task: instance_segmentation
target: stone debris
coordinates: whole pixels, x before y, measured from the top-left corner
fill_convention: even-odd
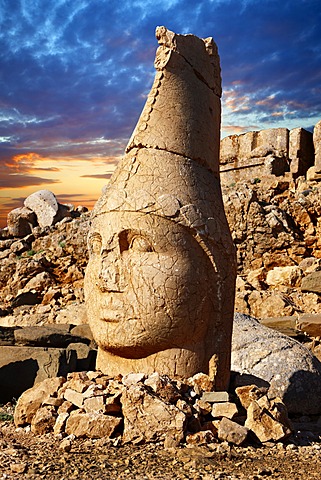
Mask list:
[[[218,432],[218,436],[219,440],[228,442],[236,445],[240,445],[244,443],[248,436],[250,429],[235,422],[230,419],[223,417],[219,424]]]
[[[304,345],[276,331],[262,325],[254,318],[237,313],[234,318],[231,365],[232,372],[238,372],[234,377],[234,383],[236,387],[253,383],[260,387],[269,387],[269,392],[275,397],[280,397],[290,413],[299,413],[308,415],[321,413],[321,363]]]
[[[200,408],[203,402],[200,397],[206,393],[197,385],[198,393],[189,385],[197,383],[198,377],[188,379],[186,383],[171,379],[156,372],[150,375],[142,374],[113,378],[100,372],[71,372],[66,379],[61,377],[47,380],[24,392],[18,400],[14,414],[15,425],[26,427],[30,424],[32,433],[39,435],[50,433],[69,438],[119,438],[123,444],[132,443],[162,442],[168,448],[175,447],[185,442],[190,445],[210,444],[225,441],[238,446],[250,440],[250,431],[255,442],[279,441],[289,436],[292,431],[286,408],[279,398],[268,398],[269,392],[252,385],[236,389],[235,402],[227,401],[212,404],[208,403],[210,409]],[[156,392],[149,384],[154,384],[155,378],[163,387]],[[177,394],[164,397],[167,385],[172,393],[174,388]],[[244,415],[239,412],[247,404]],[[203,385],[209,384],[203,375]],[[69,448],[69,442],[60,448]]]

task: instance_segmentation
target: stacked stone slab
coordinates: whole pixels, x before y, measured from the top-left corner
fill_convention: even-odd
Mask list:
[[[302,128],[296,128],[290,131],[286,128],[270,129],[250,132],[240,135],[234,135],[226,137],[221,140],[220,164],[221,178],[223,185],[230,185],[239,181],[259,181],[262,177],[277,176],[283,176],[290,171],[293,178],[304,175],[313,164],[314,160],[314,155],[312,134]]]
[[[252,431],[252,440],[262,442],[283,440],[291,434],[292,430],[285,406],[279,398],[268,398],[268,389],[259,389],[255,385],[239,388],[238,399],[231,403],[227,392],[208,392],[207,389],[213,387],[213,382],[207,375],[200,373],[188,379],[183,383],[156,372],[149,375],[142,373],[133,373],[123,376],[112,377],[98,372],[89,371],[69,374],[66,379],[62,377],[48,379],[25,392],[18,401],[14,415],[15,425],[22,427],[30,424],[32,434],[41,435],[52,432],[56,435],[65,436],[97,438],[108,437],[120,440],[124,443],[164,442],[165,447],[174,447],[185,441],[189,444],[208,443],[215,443],[219,440],[239,445],[250,439],[247,434]]]

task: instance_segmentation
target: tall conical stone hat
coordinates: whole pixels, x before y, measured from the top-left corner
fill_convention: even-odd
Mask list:
[[[223,207],[219,176],[220,110],[221,83],[219,58],[216,45],[211,37],[203,40],[193,35],[178,35],[162,27],[157,27],[156,34],[159,44],[154,65],[157,71],[154,82],[139,120],[126,149],[126,153],[93,210],[93,216],[114,211],[139,212],[163,217],[188,228],[209,256],[216,268],[225,270],[225,258],[229,257],[233,264],[235,254]],[[224,254],[218,252],[224,247]]]

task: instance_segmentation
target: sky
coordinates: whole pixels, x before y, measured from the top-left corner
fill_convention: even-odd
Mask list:
[[[140,114],[154,77],[153,63],[156,49],[155,28],[161,24],[181,35],[191,33],[203,38],[212,36],[217,44],[221,60],[223,93],[222,100],[222,136],[254,130],[279,127],[312,129],[321,117],[321,0],[62,0],[0,0],[0,227],[5,226],[8,211],[21,206],[28,195],[40,189],[48,189],[54,192],[59,202],[92,207],[119,160]]]

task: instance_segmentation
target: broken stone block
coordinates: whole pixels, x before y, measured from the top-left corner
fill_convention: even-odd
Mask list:
[[[237,445],[241,445],[247,438],[249,430],[248,428],[240,425],[225,417],[219,422],[218,433],[218,438],[222,441],[226,441],[233,444]]]
[[[101,413],[95,413],[73,412],[66,421],[66,433],[69,435],[73,434],[77,437],[100,438],[107,437],[111,437],[122,422],[122,418],[113,416],[105,415]]]
[[[137,383],[142,382],[145,380],[146,376],[144,373],[129,373],[122,378],[122,383],[126,386],[137,384]]]
[[[124,419],[124,428],[123,441],[136,443],[155,440],[164,440],[166,435],[170,435],[178,441],[183,440],[186,420],[185,414],[175,406],[167,404],[160,399],[149,393],[144,387],[137,385],[131,385],[123,393],[121,400]]]
[[[199,445],[204,444],[213,443],[217,440],[214,434],[211,430],[203,430],[192,434],[186,435],[186,443],[189,445]]]
[[[263,326],[256,319],[236,312],[234,320],[232,343],[231,370],[239,374],[234,377],[236,386],[245,385],[246,380],[248,385],[269,386],[269,396],[280,397],[290,413],[310,414],[321,414],[321,364],[304,345],[274,330]]]
[[[42,435],[51,432],[53,429],[57,416],[55,408],[52,406],[45,406],[38,409],[33,417],[31,421],[31,432],[37,435]]]
[[[314,165],[314,158],[313,135],[312,133],[302,128],[295,128],[290,131],[289,144],[289,152],[290,170],[294,178],[301,176],[306,176],[307,170]]]
[[[309,274],[303,278],[301,284],[301,288],[302,292],[314,292],[320,294],[321,292],[321,271],[316,271]]]
[[[33,227],[35,227],[37,223],[36,216],[34,212],[28,208],[24,207],[20,207],[13,210],[8,213],[7,222],[8,230],[10,235],[14,237],[24,237],[28,235],[32,232]]]
[[[82,408],[83,404],[84,398],[82,394],[70,388],[67,388],[64,392],[63,396],[65,400],[69,401],[70,402],[74,405],[78,407],[78,408]]]
[[[207,414],[211,413],[212,409],[212,404],[208,402],[204,402],[203,400],[199,399],[195,401],[194,407],[197,411],[203,415],[207,415]]]
[[[104,413],[109,414],[117,414],[121,412],[121,405],[120,401],[121,397],[121,392],[117,394],[111,396],[107,396],[107,398],[105,398],[105,402]]]
[[[92,412],[105,413],[105,405],[104,396],[102,395],[98,395],[88,398],[86,398],[83,402],[83,406],[86,412],[88,413]]]
[[[244,385],[246,386],[236,387],[235,391],[242,405],[245,409],[247,409],[253,400],[258,400],[264,395],[267,393],[268,389],[263,387],[260,388],[255,385]]]
[[[266,407],[261,407],[257,401],[252,401],[247,410],[247,418],[245,424],[245,426],[253,432],[262,443],[269,441],[278,441],[283,439],[290,435],[292,432],[289,426],[288,421],[284,422],[284,412],[279,412],[279,406],[275,403],[268,411]]]
[[[229,400],[229,393],[225,391],[218,391],[216,392],[204,392],[201,398],[202,401],[211,403],[228,402]]]
[[[209,376],[201,372],[200,372],[191,377],[187,380],[187,384],[191,386],[194,390],[197,395],[201,395],[204,392],[210,392],[214,389],[214,384],[213,380],[211,380]]]
[[[238,409],[235,403],[227,402],[223,402],[225,403],[215,403],[213,404],[211,413],[213,418],[220,418],[225,417],[231,419],[238,415]]]
[[[278,286],[282,285],[289,286],[298,286],[301,280],[302,274],[303,273],[300,267],[295,265],[293,266],[288,266],[276,267],[271,270],[267,273],[266,279],[266,283],[270,286]]]
[[[20,397],[15,408],[14,417],[14,421],[16,426],[24,426],[22,425],[30,424],[33,417],[34,416],[44,400],[50,396],[54,395],[57,391],[63,384],[66,380],[62,377],[57,377],[53,378],[49,378],[39,383],[32,388],[25,391]]]
[[[69,413],[65,412],[64,413],[60,413],[57,417],[55,423],[53,427],[53,431],[54,435],[56,435],[63,434],[65,431],[66,422],[69,416]]]
[[[321,173],[321,121],[319,121],[314,127],[313,135],[313,139],[315,155],[315,170],[316,174]]]
[[[36,214],[37,220],[40,227],[43,228],[54,224],[54,219],[58,211],[58,203],[54,194],[48,190],[40,190],[32,194],[27,197],[24,202],[25,207],[26,207]]]

